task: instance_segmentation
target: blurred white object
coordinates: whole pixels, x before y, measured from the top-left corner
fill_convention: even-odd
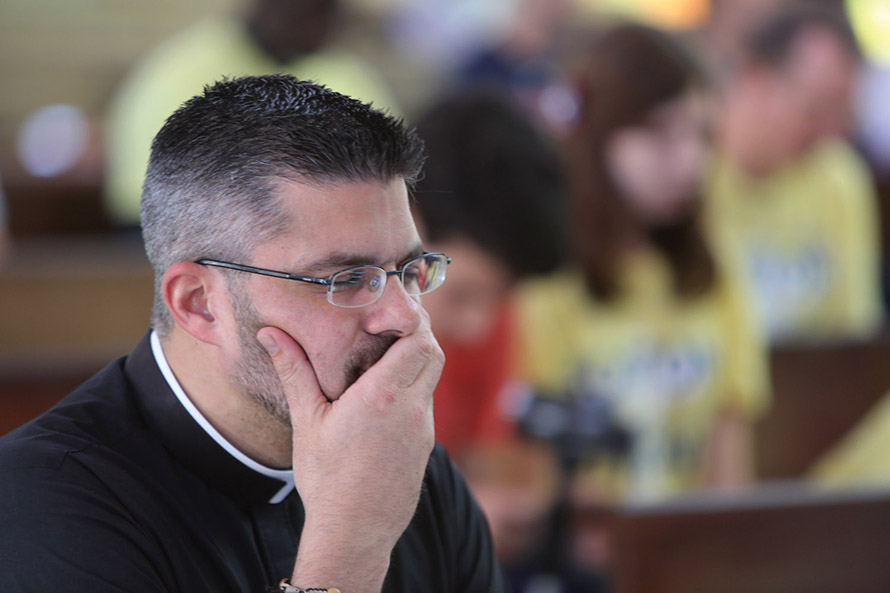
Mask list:
[[[393,12],[390,27],[390,35],[395,46],[404,54],[431,64],[436,68],[448,70],[463,62],[471,52],[490,44],[507,30],[515,17],[519,0],[418,0],[398,7]]]
[[[558,82],[549,85],[543,89],[538,98],[538,109],[550,128],[561,134],[566,133],[575,126],[580,110],[580,100],[577,94],[567,83]]]
[[[30,114],[19,129],[16,150],[22,167],[30,174],[37,177],[53,177],[67,172],[83,158],[88,144],[88,123],[86,117],[78,107],[67,104],[53,104],[41,108]]]

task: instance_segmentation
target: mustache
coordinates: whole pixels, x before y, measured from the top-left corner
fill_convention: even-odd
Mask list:
[[[374,336],[372,341],[360,349],[352,353],[346,362],[345,375],[348,387],[355,383],[368,369],[379,361],[388,350],[398,339],[396,336]]]

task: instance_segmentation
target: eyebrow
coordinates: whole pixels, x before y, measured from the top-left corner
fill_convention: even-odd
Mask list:
[[[320,260],[315,262],[307,268],[303,269],[301,273],[308,274],[330,274],[347,268],[365,265],[373,265],[383,267],[385,262],[381,262],[375,259],[375,256],[367,254],[335,252]],[[406,262],[421,255],[425,252],[422,245],[418,243],[402,258],[396,261],[397,267]]]

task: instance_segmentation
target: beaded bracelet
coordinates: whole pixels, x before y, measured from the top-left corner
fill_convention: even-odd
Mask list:
[[[280,580],[278,591],[282,593],[342,593],[337,587],[326,588],[306,588],[304,589],[293,586],[287,578]]]

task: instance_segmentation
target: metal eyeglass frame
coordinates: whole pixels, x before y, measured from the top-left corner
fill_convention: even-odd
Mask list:
[[[387,280],[390,276],[397,275],[404,286],[404,273],[407,268],[419,260],[425,260],[434,255],[439,262],[444,261],[445,266],[451,263],[451,258],[441,252],[425,252],[419,256],[411,259],[395,270],[387,271],[378,266],[372,265],[355,266],[338,271],[326,278],[306,276],[241,264],[206,258],[197,259],[193,262],[202,265],[218,267],[255,274],[327,286],[327,301],[334,306],[345,308],[357,308],[371,305],[379,299],[385,287],[385,283],[377,293],[376,299],[360,305],[346,305],[335,303],[333,299],[333,278],[339,275],[357,270],[371,269],[381,271]],[[444,281],[444,275],[442,281],[428,290],[418,292],[416,296],[429,293],[439,287]]]

